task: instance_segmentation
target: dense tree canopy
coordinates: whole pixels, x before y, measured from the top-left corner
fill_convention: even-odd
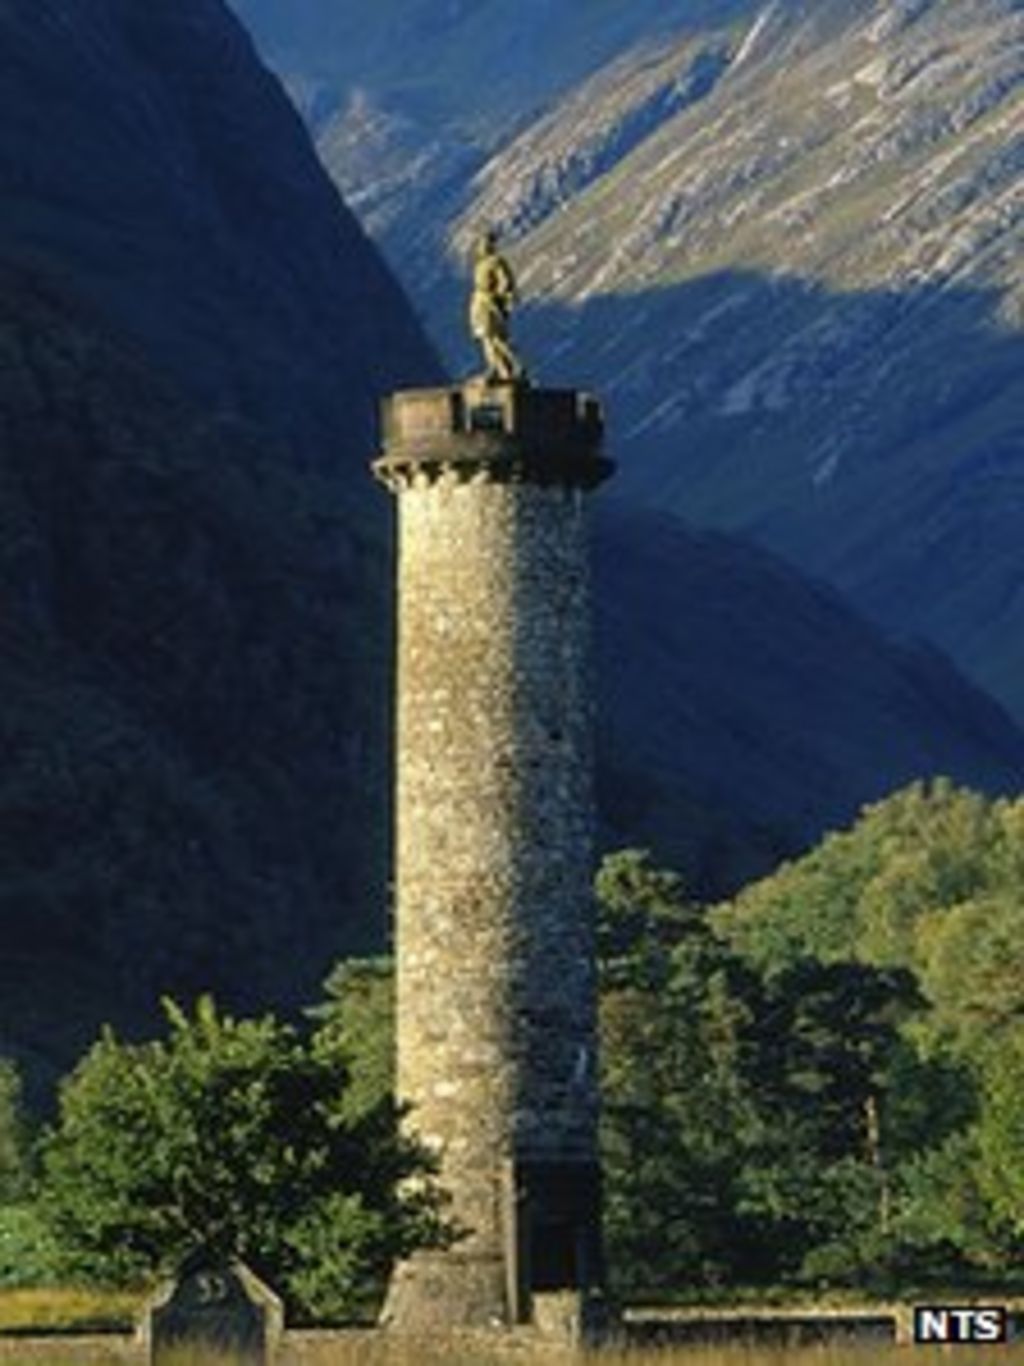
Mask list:
[[[1024,801],[991,801],[941,780],[913,786],[867,809],[858,823],[710,914],[717,931],[769,981],[779,979],[798,961],[856,964],[865,975],[899,971],[907,987],[898,1036],[878,1099],[878,1148],[887,1186],[886,1254],[892,1266],[1005,1273],[1022,1250],[1024,1170]]]
[[[132,1046],[106,1032],[63,1086],[58,1123],[42,1142],[42,1206],[60,1251],[60,1268],[69,1274],[128,1284],[171,1270],[196,1250],[243,1258],[283,1294],[292,1311],[304,1317],[340,1318],[366,1310],[395,1256],[442,1236],[437,1203],[429,1184],[398,1190],[399,1181],[422,1168],[421,1154],[397,1136],[394,1105],[387,1095],[364,1105],[352,1102],[344,1060],[324,1037],[306,1038],[270,1017],[239,1021],[220,1015],[207,997],[190,1017],[168,1002],[169,1037]]]

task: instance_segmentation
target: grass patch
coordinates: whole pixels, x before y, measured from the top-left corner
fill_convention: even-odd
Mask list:
[[[0,1289],[0,1333],[130,1331],[134,1327],[135,1317],[145,1298],[145,1292],[112,1291],[71,1287],[67,1288]]]
[[[379,1350],[364,1343],[333,1344],[329,1352],[294,1355],[284,1351],[281,1366],[510,1366],[621,1366],[907,1366],[907,1351],[912,1350],[914,1366],[979,1366],[992,1359],[985,1349],[880,1347],[877,1343],[866,1342],[861,1346],[796,1349],[708,1348],[672,1348],[601,1352],[586,1354],[555,1350],[460,1348],[430,1350],[417,1343],[384,1345]],[[999,1349],[1000,1366],[1024,1366],[1024,1346]],[[199,1357],[188,1366],[207,1366],[207,1362]]]
[[[592,1355],[554,1349],[507,1348],[463,1345],[425,1347],[424,1343],[365,1339],[362,1335],[349,1344],[329,1334],[322,1344],[306,1341],[300,1346],[285,1345],[279,1354],[277,1366],[510,1366],[650,1366],[906,1366],[908,1349],[867,1343],[861,1346],[796,1349],[700,1348],[598,1352]],[[980,1366],[991,1361],[991,1348],[912,1348],[914,1366]],[[160,1355],[160,1366],[242,1366],[233,1354],[183,1349]],[[98,1356],[55,1347],[53,1354],[31,1355],[32,1366],[83,1366],[87,1363],[124,1362],[127,1358],[115,1352]],[[999,1366],[1024,1366],[1024,1344],[999,1350]],[[15,1360],[0,1346],[0,1359]]]

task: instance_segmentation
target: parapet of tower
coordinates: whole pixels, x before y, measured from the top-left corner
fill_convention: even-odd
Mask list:
[[[434,477],[445,471],[467,477],[477,473],[497,482],[528,479],[542,487],[557,485],[590,490],[609,476],[615,467],[602,455],[603,418],[597,398],[571,390],[549,390],[520,385],[494,386],[471,380],[460,387],[399,392],[382,402],[383,454],[373,464],[373,473],[394,492],[401,492],[415,476]]]
[[[593,879],[594,827],[586,494],[610,475],[613,465],[602,454],[603,420],[597,400],[575,392],[471,381],[459,386],[397,393],[383,407],[384,449],[372,471],[397,497],[399,519],[396,788],[396,918],[398,1093],[411,1106],[409,1125],[434,1151],[462,1238],[448,1250],[416,1255],[395,1271],[384,1317],[395,1328],[418,1333],[545,1323],[559,1316],[581,1321],[602,1290]]]

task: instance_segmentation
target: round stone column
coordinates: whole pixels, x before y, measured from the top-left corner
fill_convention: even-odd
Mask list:
[[[399,518],[396,788],[396,926],[398,1094],[412,1106],[407,1125],[439,1156],[440,1177],[463,1235],[450,1250],[416,1255],[395,1272],[383,1318],[392,1326],[412,1333],[533,1323],[583,1310],[602,1283],[597,1148],[596,985],[592,884],[594,864],[586,494],[613,470],[601,454],[602,418],[595,399],[572,392],[470,382],[457,388],[398,392],[384,404],[384,451],[373,472],[397,497]]]

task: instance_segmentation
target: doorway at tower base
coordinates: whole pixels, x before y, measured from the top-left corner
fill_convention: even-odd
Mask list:
[[[463,1331],[518,1332],[568,1344],[598,1341],[608,1333],[612,1319],[604,1291],[605,1277],[600,1226],[600,1169],[593,1161],[522,1160],[503,1163],[494,1196],[500,1211],[501,1244],[490,1248],[460,1249],[458,1241],[449,1249],[417,1253],[395,1268],[381,1325],[400,1333],[430,1336]]]

